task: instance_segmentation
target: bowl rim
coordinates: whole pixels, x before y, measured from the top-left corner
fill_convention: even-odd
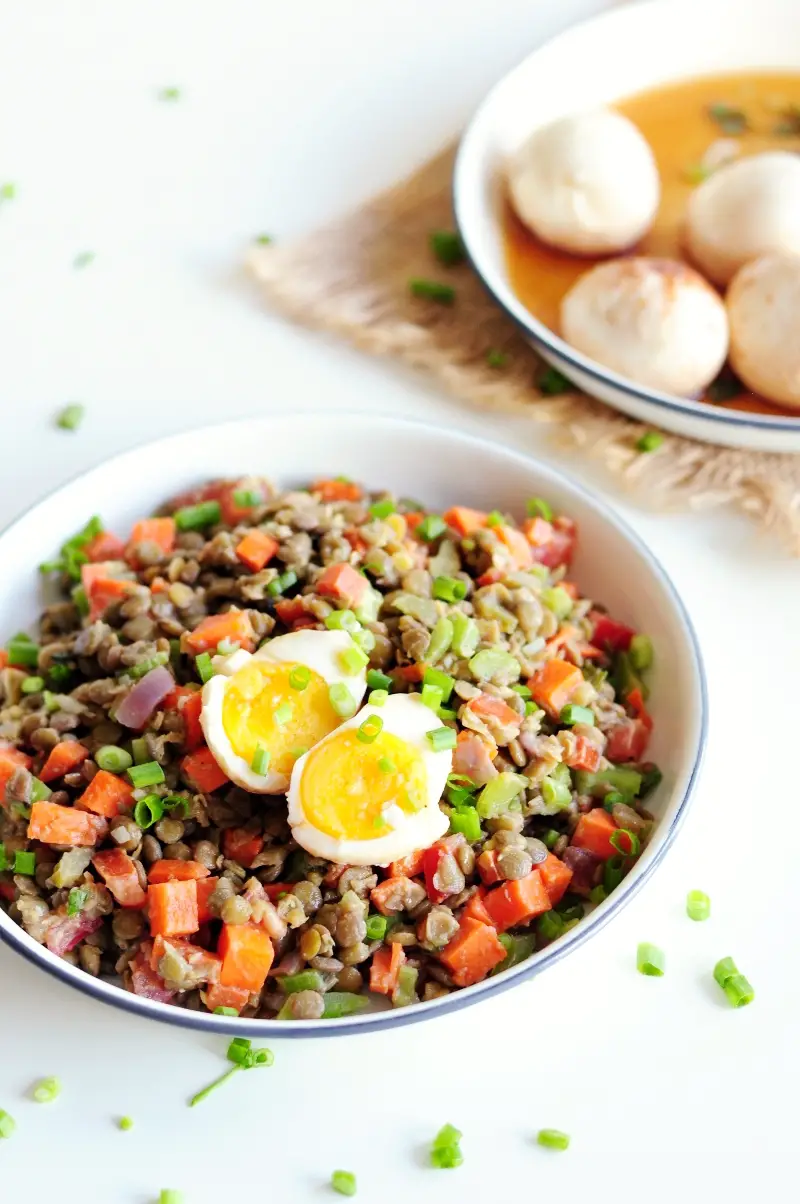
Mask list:
[[[482,437],[480,433],[454,431],[437,424],[414,419],[350,410],[321,411],[310,409],[287,415],[252,417],[198,427],[190,427],[156,440],[148,440],[98,461],[34,501],[0,530],[0,542],[18,523],[98,469],[138,455],[150,449],[200,435],[211,441],[222,432],[295,420],[348,422],[357,427],[370,423],[376,436],[390,437],[398,429],[415,433],[420,440],[431,435],[477,452],[490,451],[551,478],[574,493],[633,546],[662,587],[686,637],[697,705],[694,760],[673,818],[641,872],[624,880],[611,896],[567,934],[548,947],[532,965],[522,962],[509,972],[459,990],[450,995],[391,1012],[367,1013],[355,1017],[313,1021],[294,1025],[274,1020],[242,1019],[197,1012],[137,996],[114,983],[99,979],[47,952],[42,945],[29,945],[23,929],[0,908],[0,940],[35,966],[91,998],[137,1016],[201,1032],[268,1038],[317,1038],[385,1030],[444,1015],[500,993],[534,977],[576,949],[604,927],[638,893],[664,859],[686,817],[704,759],[708,733],[708,697],[706,673],[696,630],[672,579],[645,542],[602,497],[556,467],[509,446]]]
[[[492,127],[487,122],[497,98],[515,77],[524,75],[539,54],[555,45],[566,43],[579,31],[596,28],[599,35],[605,35],[607,27],[641,20],[643,11],[668,9],[671,0],[645,0],[637,4],[605,11],[578,22],[538,45],[490,88],[470,118],[459,141],[453,169],[452,195],[454,219],[469,261],[484,288],[503,311],[538,349],[554,354],[571,368],[603,386],[611,388],[637,402],[696,419],[735,428],[800,434],[800,410],[797,417],[763,414],[747,411],[724,410],[706,402],[661,392],[636,383],[580,353],[526,309],[509,284],[499,280],[498,274],[481,252],[479,240],[472,238],[472,224],[466,210],[475,191],[486,186],[486,174],[478,169],[478,154],[490,140]],[[604,405],[614,405],[597,397]]]

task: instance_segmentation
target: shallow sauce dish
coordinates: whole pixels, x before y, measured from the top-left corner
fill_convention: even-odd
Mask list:
[[[0,602],[0,631],[9,632],[32,622],[42,606],[36,564],[97,512],[110,529],[127,530],[139,516],[153,511],[166,496],[212,478],[254,472],[285,486],[303,485],[311,479],[343,473],[372,487],[425,499],[431,507],[444,509],[453,502],[482,509],[496,507],[522,518],[526,497],[547,497],[556,510],[572,516],[580,531],[573,575],[586,595],[602,601],[616,617],[651,635],[656,652],[650,706],[655,724],[651,754],[664,771],[664,779],[647,802],[657,821],[645,851],[623,883],[576,928],[526,961],[504,973],[450,995],[404,1009],[333,1020],[307,1021],[298,1025],[193,1012],[130,994],[116,984],[95,979],[49,952],[0,910],[0,937],[41,968],[95,997],[144,1016],[210,1031],[311,1036],[367,1030],[438,1015],[505,988],[540,971],[578,945],[612,917],[649,876],[669,848],[688,805],[703,751],[706,717],[705,683],[700,655],[690,621],[668,578],[641,542],[603,504],[557,472],[511,450],[421,424],[355,415],[299,414],[289,418],[234,423],[169,438],[112,459],[56,492],[22,517],[0,536],[6,583]]]
[[[571,348],[544,320],[570,279],[580,268],[580,261],[545,253],[530,260],[530,268],[553,273],[552,298],[542,288],[538,316],[519,299],[526,292],[522,270],[510,271],[507,255],[508,232],[519,247],[525,240],[521,225],[508,222],[505,175],[509,159],[534,130],[572,112],[617,104],[635,119],[642,104],[629,99],[678,82],[737,73],[785,74],[800,71],[800,11],[791,0],[766,0],[758,5],[711,0],[700,6],[688,0],[653,0],[619,9],[573,28],[532,53],[491,91],[468,127],[459,149],[454,178],[454,202],[458,226],[472,263],[492,295],[521,328],[543,357],[588,393],[638,419],[690,437],[735,446],[778,451],[800,451],[800,417],[770,407],[729,409],[664,393],[634,383]]]

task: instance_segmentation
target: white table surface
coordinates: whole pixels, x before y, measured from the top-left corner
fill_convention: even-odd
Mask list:
[[[666,865],[614,924],[548,974],[492,1001],[431,1024],[354,1039],[274,1043],[274,1068],[242,1077],[191,1112],[185,1098],[223,1070],[224,1042],[133,1019],[71,992],[0,947],[0,1104],[18,1119],[16,1136],[0,1145],[0,1197],[40,1204],[149,1204],[167,1186],[184,1189],[187,1203],[336,1199],[325,1185],[336,1166],[356,1171],[364,1201],[468,1203],[491,1199],[637,1201],[771,1198],[782,1175],[795,1185],[799,892],[797,888],[798,566],[739,516],[653,515],[631,506],[577,460],[568,466],[608,492],[669,568],[695,619],[707,660],[712,709],[707,763],[692,813]],[[117,449],[192,425],[297,406],[378,409],[460,424],[566,464],[535,426],[476,416],[439,397],[423,380],[286,325],[264,312],[238,265],[251,238],[263,230],[286,240],[388,183],[457,131],[490,83],[547,32],[601,6],[598,0],[259,0],[0,0],[0,183],[14,181],[18,196],[0,205],[0,410],[3,420],[0,524],[54,486]],[[758,989],[753,1007],[727,1009],[708,971],[730,953]],[[424,1145],[446,1120],[464,1129],[464,1168],[446,1174],[426,1167]],[[659,981],[637,976],[633,960],[639,939],[658,941],[668,953],[668,974]],[[52,1073],[65,1082],[59,1102],[41,1107],[24,1098],[32,1079]],[[715,916],[703,926],[685,919],[684,894],[695,886],[711,893]],[[72,399],[87,404],[86,424],[73,436],[53,427],[53,412]],[[531,1138],[541,1125],[570,1131],[573,1147],[563,1156],[538,1149]],[[92,267],[75,272],[71,261],[83,250],[97,253]],[[179,102],[156,99],[165,85],[182,89]],[[115,1116],[134,1116],[133,1132],[116,1131]]]

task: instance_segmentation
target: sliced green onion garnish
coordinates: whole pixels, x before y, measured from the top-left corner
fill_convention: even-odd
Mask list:
[[[203,652],[196,657],[195,664],[198,675],[203,685],[214,676],[214,669],[209,652]]]
[[[306,990],[324,991],[324,982],[319,971],[308,969],[292,975],[283,975],[278,980],[281,990],[287,995]]]
[[[510,688],[522,698],[527,700],[531,698],[531,689],[525,685],[519,684],[515,684]]]
[[[99,768],[107,772],[120,774],[130,768],[133,763],[132,756],[125,750],[116,746],[106,745],[97,750],[94,757],[95,761]]]
[[[462,833],[469,843],[474,843],[480,840],[483,834],[477,809],[472,806],[466,806],[452,813],[450,817],[450,833]]]
[[[361,626],[353,611],[349,609],[333,610],[324,620],[325,627],[330,630],[344,630],[351,634],[359,630]]]
[[[725,982],[723,989],[731,1005],[737,1008],[751,1003],[755,996],[755,992],[748,980],[743,975],[734,975]]]
[[[428,707],[437,713],[443,701],[441,689],[437,686],[427,684],[423,684],[421,695],[421,699],[424,705]]]
[[[638,672],[644,672],[652,666],[654,655],[653,645],[650,637],[644,634],[637,634],[632,637],[628,653],[634,669]]]
[[[430,249],[437,260],[445,266],[458,266],[466,260],[466,252],[460,236],[457,231],[433,231],[429,237]]]
[[[463,1164],[463,1156],[459,1144],[441,1149],[436,1149],[431,1151],[431,1165],[438,1169],[453,1169]]]
[[[388,498],[383,498],[371,504],[369,508],[369,513],[375,518],[382,519],[386,518],[395,512],[395,505],[392,499]]]
[[[356,1195],[357,1190],[356,1177],[353,1173],[341,1170],[335,1170],[331,1176],[331,1186],[333,1190],[342,1195],[351,1197]]]
[[[487,680],[500,673],[518,678],[521,670],[519,662],[511,653],[499,648],[486,648],[477,653],[469,660],[469,668],[476,680]]]
[[[436,302],[445,305],[452,305],[455,300],[455,290],[452,286],[426,279],[414,278],[409,281],[409,288],[412,295],[416,297]]]
[[[502,512],[493,509],[487,516],[486,521],[486,526],[491,528],[492,527],[506,525],[506,519]]]
[[[236,1037],[230,1043],[226,1055],[228,1060],[240,1065],[244,1064],[247,1058],[247,1055],[253,1043],[248,1039]]]
[[[440,516],[433,514],[426,516],[417,526],[415,530],[417,537],[426,542],[432,542],[444,533],[447,529],[446,524]]]
[[[137,801],[134,807],[134,818],[139,827],[145,830],[152,826],[162,818],[164,813],[163,801],[157,794],[150,794]]]
[[[521,775],[510,772],[503,772],[483,787],[478,796],[476,804],[479,816],[485,819],[494,818],[508,810],[510,804],[529,784],[528,779]]]
[[[717,962],[714,968],[713,974],[716,982],[723,987],[729,979],[739,974],[738,968],[731,957],[726,957]]]
[[[601,883],[592,888],[589,894],[590,903],[599,904],[607,897],[605,888]]]
[[[390,691],[393,684],[392,678],[375,669],[371,669],[367,671],[366,682],[369,689],[376,690]]]
[[[541,836],[541,838],[548,849],[548,850],[552,851],[562,835],[556,829],[547,829]]]
[[[123,1131],[130,1131],[134,1126],[134,1122],[132,1118],[128,1116],[124,1116],[118,1119],[118,1128]]]
[[[183,818],[187,818],[191,812],[191,800],[185,795],[179,795],[175,794],[166,796],[161,800],[164,811],[168,813],[172,816]]]
[[[626,796],[617,791],[610,791],[605,797],[603,801],[603,806],[606,811],[612,812],[615,805],[623,804],[627,802]]]
[[[356,646],[354,645],[339,653],[339,662],[344,671],[351,676],[355,676],[360,673],[368,663],[369,656]]]
[[[213,1009],[213,1014],[236,1017],[240,1014],[235,1008],[223,1006],[220,1006]]]
[[[456,746],[457,740],[456,732],[452,729],[447,727],[442,727],[427,732],[426,737],[432,749],[437,752],[444,751],[452,749]]]
[[[238,507],[244,509],[254,508],[260,504],[263,500],[263,496],[260,491],[248,489],[242,490],[235,490],[232,496],[234,504]]]
[[[567,591],[560,586],[544,588],[541,592],[541,599],[543,603],[556,617],[560,621],[566,619],[572,611],[574,606],[573,599]]]
[[[467,594],[467,584],[462,580],[447,576],[437,576],[433,582],[432,593],[434,598],[450,603],[454,603],[463,600]]]
[[[293,709],[290,703],[282,703],[274,710],[274,722],[280,727],[285,726],[291,721],[293,714]]]
[[[486,353],[485,360],[488,367],[495,369],[501,369],[507,366],[509,359],[509,355],[501,350],[495,349],[489,349]]]
[[[25,694],[32,694],[40,692],[45,688],[45,682],[43,678],[39,676],[29,676],[21,683],[21,691]]]
[[[380,707],[384,706],[389,696],[388,692],[385,690],[374,690],[369,693],[368,701],[369,705]]]
[[[146,763],[150,756],[146,738],[144,737],[136,737],[131,740],[131,746],[134,764],[140,765]]]
[[[570,1137],[566,1133],[553,1129],[541,1129],[537,1135],[537,1141],[539,1145],[550,1149],[562,1151],[568,1149],[570,1142]]]
[[[16,1129],[16,1123],[12,1116],[4,1110],[0,1108],[0,1138],[10,1138]]]
[[[158,1204],[185,1204],[185,1198],[183,1192],[172,1189],[162,1189],[160,1193]]]
[[[0,187],[0,201],[10,200],[15,198],[17,191],[16,184],[12,182],[5,182]]]
[[[4,843],[0,843],[0,872],[5,871],[8,867],[9,863],[8,856]]]
[[[35,874],[36,866],[36,857],[35,852],[16,850],[14,856],[14,873],[27,876],[31,876]]]
[[[251,761],[251,767],[254,773],[262,776],[266,774],[270,763],[270,752],[261,745],[258,745]]]
[[[68,916],[74,916],[80,913],[83,909],[89,897],[89,891],[78,887],[74,887],[70,889],[68,897],[66,912]]]
[[[641,453],[650,453],[656,450],[663,444],[664,438],[663,434],[655,430],[644,433],[636,442],[636,449]]]
[[[82,404],[73,403],[63,408],[57,416],[56,423],[61,429],[70,430],[76,430],[80,425],[85,415],[85,408]]]
[[[576,724],[594,725],[595,719],[593,712],[589,708],[575,704],[567,704],[562,710],[560,714],[560,720],[563,724],[572,726]]]
[[[131,766],[126,771],[133,786],[138,789],[153,785],[162,784],[165,780],[164,770],[160,764],[154,761],[150,761],[142,764]]]
[[[449,700],[453,689],[455,685],[455,679],[451,676],[434,668],[430,667],[425,669],[423,676],[423,686],[431,686],[437,688],[441,693],[441,702],[446,704]]]
[[[457,656],[466,657],[471,657],[477,648],[480,638],[479,630],[474,619],[461,613],[453,613],[451,620],[453,629],[451,643],[452,650]]]
[[[569,808],[572,800],[572,792],[570,786],[554,777],[549,776],[544,778],[540,784],[542,798],[549,810]]]
[[[22,633],[12,638],[7,644],[8,660],[10,665],[33,669],[37,668],[39,653],[39,645],[35,643],[26,634]]]
[[[213,500],[208,500],[181,508],[173,514],[174,519],[177,529],[181,531],[200,530],[218,523],[221,517],[221,507],[219,501]]]
[[[290,672],[289,677],[289,684],[292,689],[302,691],[308,687],[311,679],[311,672],[305,665],[295,665]]]
[[[372,652],[375,647],[376,639],[372,631],[365,628],[361,628],[351,633],[351,637],[360,650],[368,656]]]
[[[647,976],[663,976],[665,967],[665,956],[662,950],[650,943],[641,942],[637,950],[637,968],[640,973]]]
[[[396,772],[396,765],[389,757],[383,756],[378,760],[378,768],[383,773],[391,773]]]
[[[220,640],[216,649],[216,654],[222,656],[229,655],[238,650],[240,646],[239,641],[232,641],[226,638]]]
[[[534,497],[527,500],[526,507],[528,516],[533,517],[540,517],[548,521],[552,521],[554,514],[551,505],[545,500],[538,497]]]
[[[687,916],[694,921],[705,921],[710,917],[711,911],[711,904],[709,896],[704,892],[697,890],[692,890],[688,892],[686,903]]]
[[[330,703],[335,712],[342,718],[347,718],[355,714],[358,705],[350,690],[344,683],[334,683],[328,687],[328,694]]]
[[[640,841],[638,835],[627,829],[619,829],[613,832],[609,838],[609,843],[621,854],[628,857],[633,857],[637,856],[640,850]]]
[[[371,941],[384,939],[388,926],[388,918],[379,914],[372,914],[367,917],[366,922],[366,938]]]
[[[156,652],[153,657],[141,661],[127,669],[128,675],[134,679],[138,679],[143,677],[153,669],[168,663],[170,655],[166,652]]]
[[[379,717],[375,715],[371,715],[361,723],[357,730],[357,738],[364,743],[373,743],[383,729],[383,720]]]
[[[35,1102],[40,1103],[51,1102],[57,1098],[61,1091],[62,1085],[60,1080],[55,1077],[48,1077],[39,1081],[32,1089],[32,1097]]]
[[[626,858],[621,855],[617,855],[612,857],[605,861],[603,868],[603,884],[607,893],[611,893],[618,886],[625,876],[626,863]]]
[[[569,392],[575,391],[575,386],[559,371],[553,367],[549,367],[542,373],[537,382],[540,392],[546,395],[553,396]]]

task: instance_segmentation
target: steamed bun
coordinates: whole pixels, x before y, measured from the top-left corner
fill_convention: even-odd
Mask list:
[[[625,117],[607,108],[566,117],[535,131],[515,155],[509,167],[508,180],[512,204],[521,221],[544,242],[569,252],[591,255],[619,253],[636,243],[651,227],[659,205],[660,181],[653,153],[637,127]]]
[[[606,367],[643,386],[674,395],[691,396],[699,394],[716,377],[725,360],[728,347],[728,324],[723,301],[698,273],[678,261],[640,257],[613,260],[591,269],[576,282],[561,302],[561,325],[563,337],[576,349]]]
[[[783,151],[772,151],[748,157],[722,167],[694,190],[688,202],[685,231],[686,247],[693,261],[706,276],[718,285],[726,285],[744,264],[769,251],[800,252],[800,156]]]
[[[800,255],[774,252],[763,256],[744,266],[733,279],[726,299],[731,335],[730,359],[734,370],[748,388],[780,404],[800,409],[800,270]]]

